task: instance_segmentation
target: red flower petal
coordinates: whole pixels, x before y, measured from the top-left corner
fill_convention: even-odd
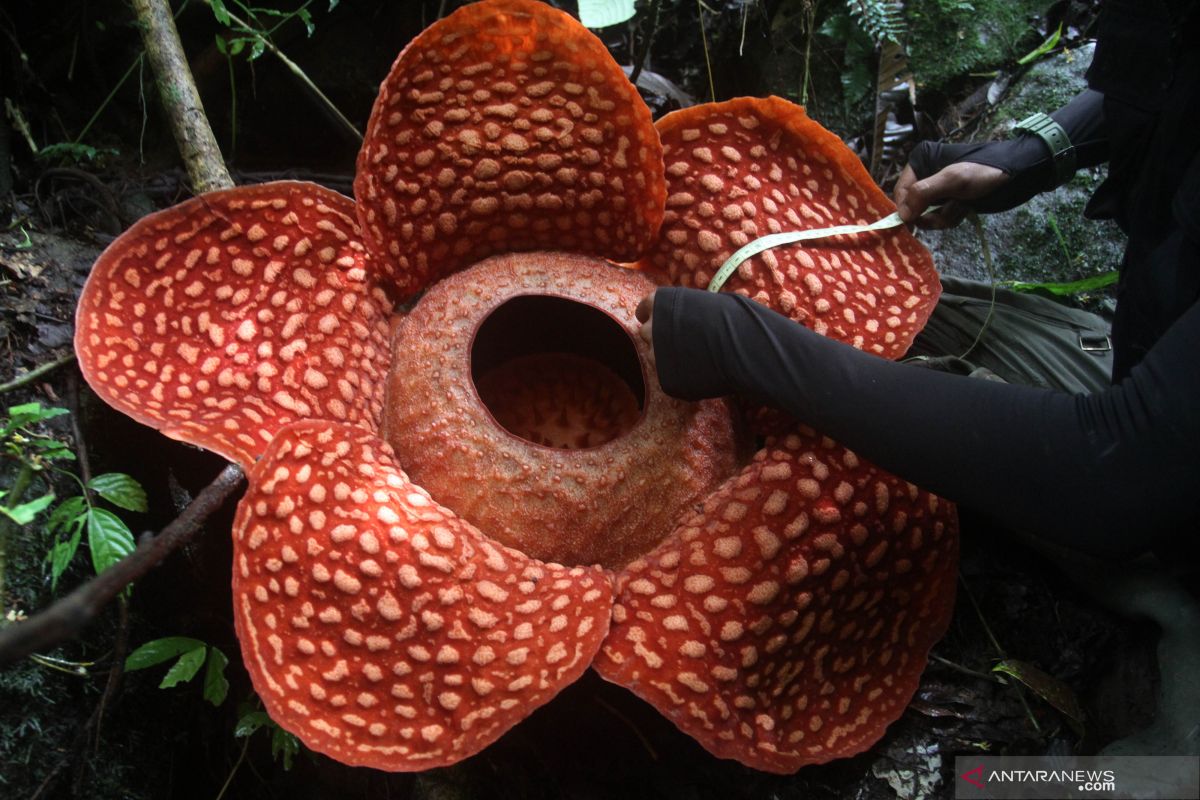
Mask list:
[[[656,124],[664,145],[668,189],[667,210],[658,246],[646,259],[646,268],[671,284],[705,288],[727,258],[746,243],[767,234],[873,222],[895,210],[850,149],[794,105],[774,96],[766,99],[746,98],[688,108],[665,116]],[[818,240],[773,248],[744,262],[725,286],[771,307],[825,335],[888,358],[901,357],[925,323],[940,294],[940,283],[929,253],[903,226],[880,232]]]
[[[358,428],[318,421],[298,423],[281,430],[249,475],[250,489],[239,507],[234,527],[234,603],[236,624],[245,663],[271,717],[310,747],[347,764],[397,771],[414,771],[449,764],[480,751],[583,673],[607,631],[613,593],[607,575],[599,568],[573,568],[538,562],[496,544],[432,500],[396,466],[385,443]]]
[[[311,416],[374,427],[380,415],[388,359],[386,301],[368,278],[365,252],[359,242],[353,202],[316,184],[279,182],[209,193],[142,219],[109,246],[94,265],[77,309],[75,346],[83,374],[97,394],[116,409],[174,438],[207,448],[248,467],[280,426]]]
[[[930,646],[944,633],[952,611],[957,555],[957,520],[952,505],[864,462],[831,440],[798,433],[769,443],[746,469],[709,499],[702,513],[685,522],[660,547],[619,574],[612,629],[594,665],[601,675],[643,697],[711,752],[761,770],[782,773],[858,753],[873,744],[904,709],[915,690]]]
[[[405,48],[382,85],[359,157],[355,191],[369,247],[398,267],[396,280],[402,295],[415,293],[436,279],[491,254],[542,249],[579,252],[632,261],[645,251],[658,230],[663,211],[662,151],[647,108],[601,41],[566,13],[534,0],[486,0],[466,6],[431,26]]]

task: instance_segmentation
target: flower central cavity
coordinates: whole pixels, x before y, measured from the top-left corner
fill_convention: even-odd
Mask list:
[[[595,258],[557,253],[529,253],[491,258],[434,286],[399,324],[395,334],[383,430],[405,472],[448,507],[500,541],[540,560],[620,568],[670,533],[679,517],[731,474],[736,465],[733,426],[724,401],[690,403],[670,398],[652,381],[647,348],[636,335],[634,308],[653,285],[646,277]]]
[[[628,433],[638,421],[645,405],[645,382],[636,348],[628,333],[612,317],[597,308],[568,299],[544,295],[517,296],[496,308],[479,327],[471,352],[471,371],[479,397],[499,425],[524,440],[551,448],[574,449],[597,447]]]

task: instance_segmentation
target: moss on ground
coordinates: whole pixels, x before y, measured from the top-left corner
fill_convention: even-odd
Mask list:
[[[1023,55],[1038,45],[1039,35],[1031,22],[1042,16],[1051,3],[1044,0],[918,0],[906,6],[910,65],[924,90],[942,90],[950,81],[972,73],[993,70]]]

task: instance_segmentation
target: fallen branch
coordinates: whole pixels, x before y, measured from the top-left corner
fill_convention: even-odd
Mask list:
[[[202,526],[205,520],[221,506],[240,486],[244,476],[240,467],[230,464],[186,507],[182,513],[156,536],[143,535],[134,552],[45,609],[22,622],[10,624],[0,629],[0,665],[10,663],[74,637],[128,584],[144,575],[164,558],[191,538]]]

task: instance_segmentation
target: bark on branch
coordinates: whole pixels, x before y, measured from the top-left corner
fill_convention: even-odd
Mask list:
[[[145,49],[157,83],[162,104],[166,113],[179,150],[191,179],[194,191],[198,193],[233,187],[233,182],[225,165],[214,135],[208,121],[183,50],[170,8],[166,0],[132,0],[142,34]]]

